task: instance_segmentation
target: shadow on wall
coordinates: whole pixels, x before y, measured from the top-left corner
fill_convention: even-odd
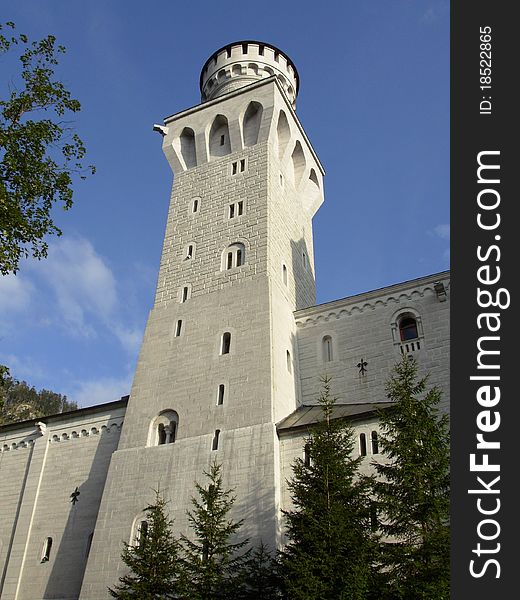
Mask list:
[[[292,276],[294,288],[296,310],[298,310],[316,305],[316,293],[314,273],[308,248],[305,240],[301,238],[297,241],[291,241],[291,258]]]
[[[61,487],[67,487],[69,507],[67,521],[59,545],[51,547],[48,560],[51,570],[44,593],[43,599],[68,598],[78,598],[79,596],[88,559],[99,508],[112,453],[116,450],[119,437],[119,428],[114,424],[101,430],[94,428],[87,432],[83,430],[83,436],[79,432],[78,437],[100,437],[91,460],[91,466],[88,476],[81,481],[82,478],[67,477],[64,481],[59,482]],[[75,439],[55,442],[61,444],[73,444]],[[41,562],[46,562],[44,554],[45,550],[42,546]],[[49,519],[50,531],[55,527],[54,523]],[[87,444],[95,440],[76,440]]]

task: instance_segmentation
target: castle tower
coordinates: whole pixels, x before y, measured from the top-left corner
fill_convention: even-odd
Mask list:
[[[248,41],[233,43],[213,53],[200,73],[202,103],[166,118],[163,126],[154,126],[162,135],[163,149],[174,175],[174,180],[155,298],[146,328],[118,450],[113,454],[82,589],[81,599],[106,598],[106,585],[114,585],[123,568],[120,562],[121,540],[129,541],[136,532],[143,510],[159,486],[170,501],[169,508],[177,529],[188,534],[186,514],[196,481],[204,482],[203,472],[214,459],[223,465],[224,485],[235,488],[237,499],[232,518],[246,520],[241,534],[275,547],[280,535],[280,456],[276,425],[299,405],[299,384],[294,311],[316,303],[311,219],[323,200],[323,170],[294,112],[299,80],[295,66],[283,52],[268,44]]]

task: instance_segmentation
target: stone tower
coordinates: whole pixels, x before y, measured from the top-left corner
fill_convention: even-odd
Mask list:
[[[272,45],[251,41],[232,43],[215,52],[203,67],[200,80],[202,103],[165,119],[164,126],[154,126],[163,135],[163,149],[174,174],[174,180],[155,298],[146,329],[118,448],[112,457],[82,589],[81,599],[106,598],[106,585],[113,585],[122,571],[120,560],[121,540],[130,540],[136,533],[144,508],[159,486],[170,501],[169,508],[178,530],[187,533],[186,511],[189,507],[195,481],[204,482],[203,472],[214,459],[223,465],[224,485],[235,488],[237,499],[232,517],[246,519],[242,534],[274,547],[280,538],[280,453],[276,425],[299,405],[299,384],[294,311],[316,304],[311,219],[323,200],[322,168],[294,112],[299,80],[293,61]]]

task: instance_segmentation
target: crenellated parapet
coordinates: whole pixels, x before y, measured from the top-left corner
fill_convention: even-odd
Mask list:
[[[227,45],[214,52],[203,67],[200,78],[201,100],[205,102],[246,86],[259,80],[275,76],[293,108],[295,107],[299,84],[299,78],[295,65],[286,54],[274,46],[259,41],[239,41]]]

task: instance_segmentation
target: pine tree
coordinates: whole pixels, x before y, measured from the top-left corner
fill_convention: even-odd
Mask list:
[[[248,543],[247,539],[237,542],[231,542],[232,537],[236,535],[242,524],[242,520],[235,522],[227,517],[236,499],[232,489],[223,489],[221,466],[215,462],[210,467],[209,472],[204,472],[210,481],[206,487],[196,483],[199,498],[192,498],[193,512],[188,511],[188,519],[194,534],[194,540],[182,535],[183,557],[183,570],[181,590],[181,597],[187,600],[226,600],[239,597],[242,587],[243,571],[245,562],[248,558],[248,552],[239,554],[239,551]]]
[[[146,517],[146,527],[142,526],[133,544],[123,543],[122,561],[130,568],[131,573],[119,578],[120,584],[109,590],[111,596],[120,600],[163,600],[169,598],[177,598],[177,581],[179,573],[179,543],[174,537],[171,530],[173,523],[168,517],[165,511],[166,502],[158,490],[154,504],[147,506],[144,510]]]
[[[259,546],[255,548],[245,565],[244,574],[244,585],[240,600],[276,600],[281,598],[281,584],[278,571],[278,565],[276,560],[269,551],[268,547],[261,542]]]
[[[379,597],[403,600],[443,600],[449,598],[450,564],[449,497],[449,437],[447,416],[440,416],[436,408],[442,394],[435,386],[426,393],[427,377],[418,378],[416,360],[405,357],[395,368],[386,388],[388,396],[395,404],[380,414],[380,447],[388,462],[373,463],[379,476],[374,485],[374,490],[381,522],[380,527],[387,540],[381,547],[381,575],[386,582],[387,594]]]
[[[322,392],[318,400],[323,410],[323,418],[311,431],[306,441],[307,460],[297,458],[293,466],[293,477],[288,483],[294,508],[286,512],[288,544],[281,553],[281,571],[287,596],[290,600],[327,600],[331,599],[352,600],[365,600],[371,583],[371,566],[375,547],[370,526],[369,494],[370,484],[368,479],[359,475],[358,470],[361,458],[352,458],[354,439],[352,428],[346,423],[332,418],[336,399],[331,396],[330,378],[324,376]]]

